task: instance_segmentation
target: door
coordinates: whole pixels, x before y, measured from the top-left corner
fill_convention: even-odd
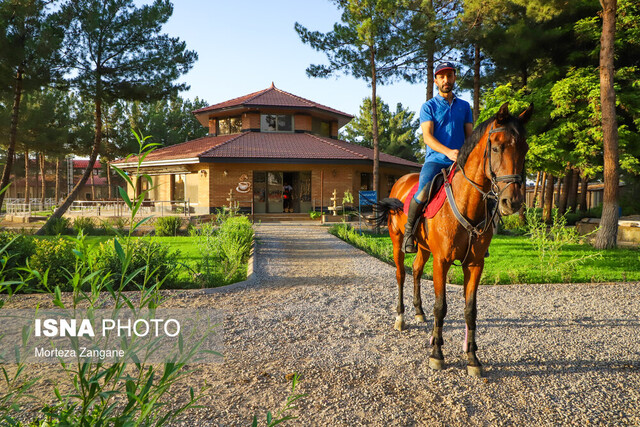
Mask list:
[[[267,213],[283,213],[283,172],[267,172],[267,192],[268,196],[267,205]]]

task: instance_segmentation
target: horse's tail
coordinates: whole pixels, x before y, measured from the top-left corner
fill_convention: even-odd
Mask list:
[[[375,225],[379,227],[388,225],[389,214],[398,214],[403,211],[404,205],[402,201],[396,198],[384,198],[377,203],[376,206],[377,215],[372,218]]]

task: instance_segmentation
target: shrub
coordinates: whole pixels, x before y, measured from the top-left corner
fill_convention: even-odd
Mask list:
[[[498,234],[519,235],[524,235],[527,231],[524,223],[520,219],[519,214],[512,214],[514,215],[503,216],[499,224],[497,232]]]
[[[145,285],[151,285],[166,279],[163,283],[163,287],[173,287],[178,267],[179,251],[170,252],[170,248],[166,245],[148,239],[138,238],[130,238],[122,242],[125,252],[131,254],[131,260],[125,274],[127,276],[139,269],[145,267],[145,269],[139,273],[127,284],[123,290],[136,290]],[[103,270],[104,274],[111,273],[116,287],[121,283],[123,264],[115,248],[114,238],[100,244],[95,261],[95,268]],[[145,284],[145,275],[147,279]]]
[[[46,235],[59,235],[68,233],[70,226],[70,219],[63,217],[58,218],[54,218],[45,224],[45,228],[44,231]]]
[[[35,252],[36,245],[32,236],[15,233],[8,231],[2,231],[0,234],[0,249],[7,247],[0,257],[3,259],[3,267],[5,275],[5,280],[15,280],[18,276],[15,268],[26,266],[26,262]]]
[[[203,287],[211,287],[224,285],[244,279],[245,272],[243,267],[249,258],[251,245],[254,234],[251,223],[246,216],[219,215],[220,226],[216,228],[213,223],[205,223],[197,230],[198,242],[203,257],[202,264],[198,266],[199,272],[195,277]]]
[[[166,217],[161,217],[156,220],[155,227],[155,232],[156,236],[177,236],[182,224],[182,219],[178,217],[172,216],[168,216]]]
[[[50,288],[59,284],[62,291],[71,291],[71,286],[68,282],[69,272],[72,272],[75,268],[76,257],[73,251],[74,247],[74,243],[64,238],[60,237],[56,239],[39,239],[35,240],[35,251],[30,259],[30,267],[35,270],[43,276],[49,268],[47,284]],[[44,288],[44,283],[40,282],[36,286]]]
[[[94,234],[95,230],[95,224],[93,219],[89,217],[77,217],[73,222],[73,228],[76,235],[81,232],[86,235]]]

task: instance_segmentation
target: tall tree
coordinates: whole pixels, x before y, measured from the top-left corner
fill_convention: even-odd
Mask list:
[[[152,4],[136,7],[133,0],[87,0],[82,2],[70,2],[62,9],[72,19],[68,27],[65,49],[65,54],[74,72],[71,82],[81,94],[91,98],[94,106],[94,140],[88,164],[81,178],[72,191],[49,219],[61,217],[67,210],[89,178],[101,147],[103,127],[103,103],[119,99],[142,100],[161,99],[186,88],[187,84],[174,84],[175,80],[190,69],[197,57],[195,52],[186,50],[185,42],[161,33],[162,25],[167,22],[173,11],[173,7],[169,0],[155,0]],[[44,227],[37,232],[43,234]]]
[[[26,0],[22,1],[0,1],[0,87],[11,91],[13,99],[9,135],[7,146],[6,160],[0,184],[0,188],[6,187],[9,183],[14,161],[20,113],[20,107],[23,91],[43,86],[60,76],[61,71],[59,49],[63,39],[63,31],[59,14],[50,13],[48,8],[51,1],[39,0]],[[4,192],[0,192],[0,207],[4,199]]]
[[[594,244],[595,248],[604,249],[616,247],[617,243],[618,219],[619,162],[618,147],[618,132],[616,116],[616,100],[614,84],[614,58],[615,54],[614,47],[615,40],[617,0],[600,0],[603,12],[602,32],[600,46],[600,83],[604,156],[604,183],[603,206],[600,228],[596,236]]]
[[[415,118],[415,114],[398,103],[395,112],[391,111],[388,105],[378,97],[377,102],[379,138],[380,151],[389,154],[409,160],[416,161],[421,151],[420,139],[417,134],[419,127],[418,119]],[[346,125],[341,133],[341,139],[371,148],[373,147],[371,110],[371,98],[365,98],[360,108],[359,115]]]
[[[377,86],[392,78],[396,72],[398,62],[401,62],[406,53],[399,53],[398,43],[402,40],[398,36],[392,23],[396,7],[395,2],[390,0],[334,0],[338,7],[342,10],[341,23],[335,23],[333,31],[326,33],[309,30],[296,22],[295,29],[302,41],[317,50],[325,53],[330,65],[311,65],[307,70],[308,75],[314,77],[328,77],[336,73],[344,72],[367,81],[372,89],[371,99],[377,99]],[[379,139],[377,103],[373,102],[371,106],[373,148],[374,152],[373,169],[373,189],[379,193]]]

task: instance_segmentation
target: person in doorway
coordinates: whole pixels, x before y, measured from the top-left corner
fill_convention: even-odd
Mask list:
[[[283,188],[283,202],[284,212],[293,212],[292,205],[292,194],[293,190],[292,186],[288,183],[285,183],[284,187]]]
[[[406,253],[413,253],[417,252],[414,235],[414,227],[418,218],[422,213],[431,181],[442,169],[448,167],[457,160],[458,153],[463,144],[466,137],[470,135],[473,129],[473,119],[469,103],[457,97],[453,92],[456,79],[456,73],[454,65],[449,62],[444,62],[437,65],[435,72],[435,83],[438,89],[438,94],[423,104],[420,113],[421,128],[426,148],[425,162],[420,173],[418,190],[409,205],[402,249]]]

